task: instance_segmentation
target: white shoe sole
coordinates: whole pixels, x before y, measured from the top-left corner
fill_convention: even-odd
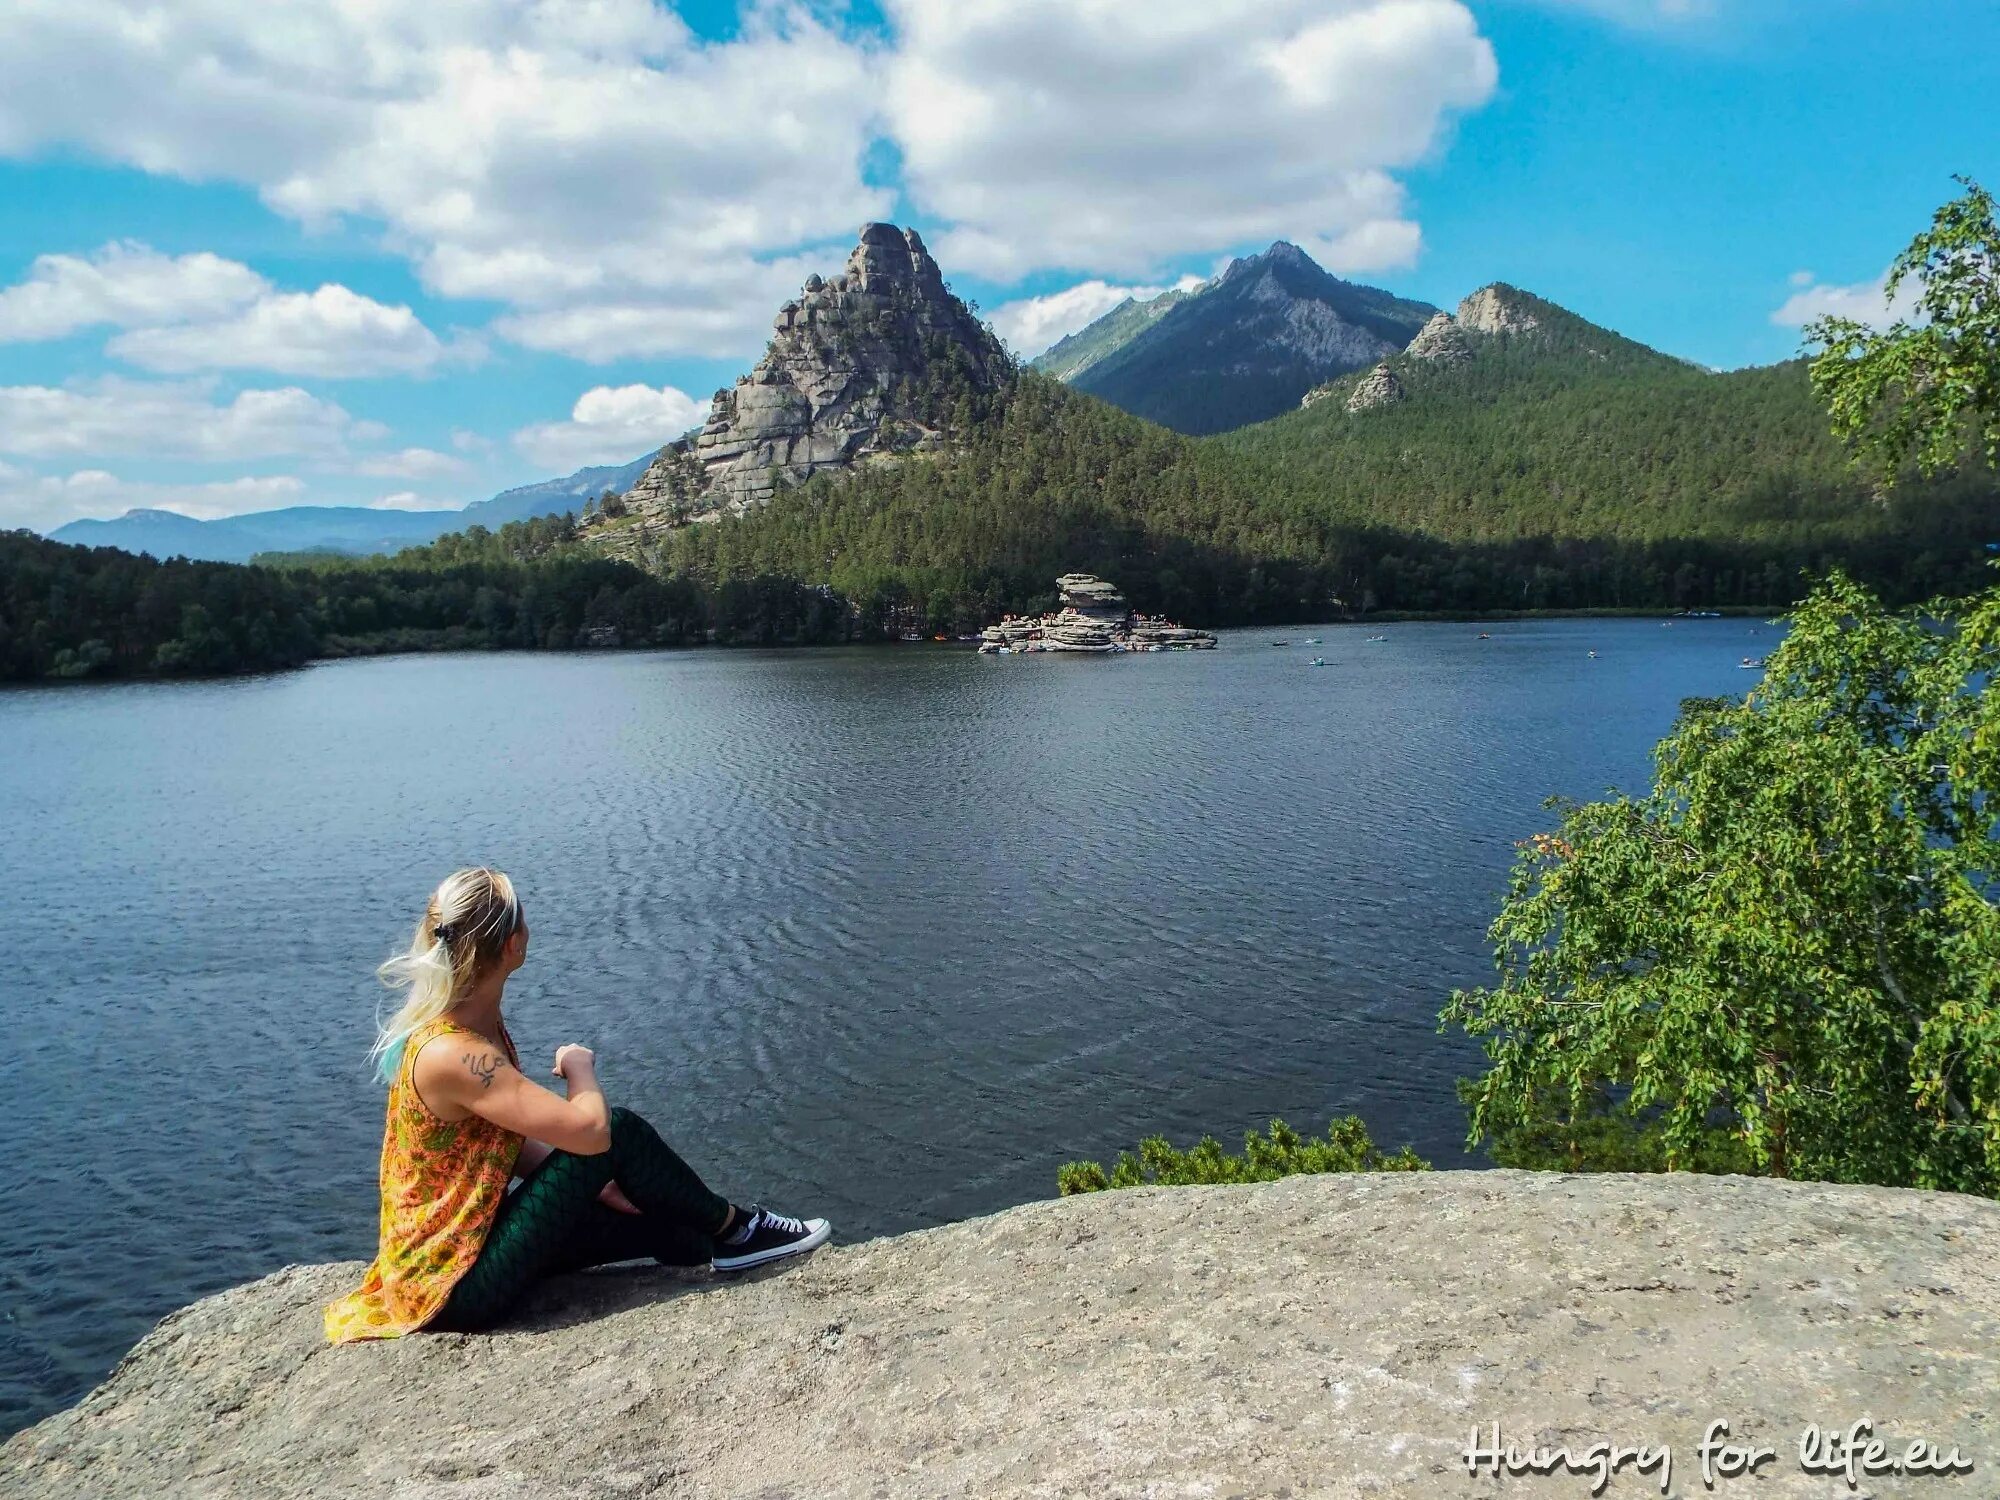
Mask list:
[[[717,1254],[712,1259],[713,1269],[719,1272],[744,1270],[810,1251],[825,1243],[831,1234],[831,1225],[821,1219],[808,1234],[799,1240],[746,1255],[728,1256]]]

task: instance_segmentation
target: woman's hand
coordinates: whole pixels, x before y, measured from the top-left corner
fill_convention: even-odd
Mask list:
[[[616,1182],[607,1182],[599,1195],[599,1200],[607,1206],[621,1213],[631,1215],[640,1215],[642,1211],[625,1195]]]
[[[589,1078],[594,1076],[594,1053],[588,1047],[574,1043],[561,1045],[556,1051],[552,1070],[554,1075],[569,1080],[574,1076]]]

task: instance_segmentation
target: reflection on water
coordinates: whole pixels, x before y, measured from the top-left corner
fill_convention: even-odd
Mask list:
[[[288,1263],[372,1254],[381,1099],[365,1075],[378,960],[407,935],[429,886],[457,864],[491,861],[515,875],[532,920],[532,957],[509,990],[508,1017],[532,1068],[568,1039],[596,1046],[607,1093],[647,1114],[723,1190],[829,1216],[848,1239],[950,1220],[1051,1193],[1062,1160],[1109,1155],[1147,1133],[1234,1135],[1275,1115],[1316,1130],[1335,1112],[1360,1111],[1379,1140],[1462,1165],[1454,1083],[1477,1055],[1435,1028],[1444,994],[1488,974],[1485,937],[1515,841],[1547,823],[1543,797],[1639,785],[1682,696],[1746,691],[1738,659],[1776,644],[1754,621],[1588,621],[1476,626],[1326,627],[1320,645],[1270,649],[1279,632],[1232,632],[1212,655],[993,659],[941,648],[729,653],[409,656],[210,684],[41,689],[1,694],[1,1007],[16,1071],[0,1124],[0,1428],[14,1427],[78,1396],[157,1318],[188,1299]]]

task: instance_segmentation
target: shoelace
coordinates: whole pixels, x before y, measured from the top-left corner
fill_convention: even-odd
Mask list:
[[[803,1235],[806,1227],[801,1220],[774,1213],[766,1208],[760,1211],[760,1221],[758,1227],[770,1227],[785,1233]]]

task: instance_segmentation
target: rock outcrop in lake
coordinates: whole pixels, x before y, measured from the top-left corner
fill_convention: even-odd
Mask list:
[[[980,651],[984,654],[1055,652],[1106,654],[1124,652],[1212,649],[1218,644],[1214,635],[1133,611],[1117,587],[1093,575],[1074,573],[1056,579],[1061,605],[1056,612],[1036,617],[1010,617],[982,631]]]
[[[1494,1494],[1496,1481],[1465,1466],[1472,1432],[1530,1445],[1671,1444],[1673,1494],[1792,1498],[1849,1494],[1842,1480],[1800,1471],[1799,1434],[1871,1418],[1898,1455],[1914,1437],[1961,1449],[1973,1476],[1864,1480],[1864,1493],[1935,1498],[1988,1493],[2000,1461],[2000,1204],[1952,1195],[1735,1178],[1454,1172],[1297,1178],[1249,1187],[1120,1191],[1039,1203],[933,1230],[824,1251],[764,1279],[728,1285],[656,1269],[588,1273],[552,1281],[506,1331],[328,1348],[319,1306],[358,1277],[359,1265],[293,1268],[185,1308],[162,1323],[93,1395],[0,1448],[0,1491],[14,1500],[184,1497],[241,1500],[628,1500],[632,1497],[1441,1496]],[[1703,1489],[1695,1447],[1714,1419],[1776,1453],[1755,1475]],[[1587,1474],[1511,1478],[1498,1493],[1583,1497]],[[1608,1494],[1658,1497],[1660,1476],[1626,1468]]]
[[[843,271],[830,279],[810,275],[799,297],[781,306],[767,350],[751,372],[716,394],[700,431],[666,444],[639,481],[585,531],[616,552],[654,530],[745,511],[768,501],[779,485],[794,485],[820,473],[943,447],[949,436],[936,419],[927,419],[921,387],[942,378],[989,391],[1011,377],[1014,364],[997,339],[948,288],[916,230],[877,222],[864,226]]]

